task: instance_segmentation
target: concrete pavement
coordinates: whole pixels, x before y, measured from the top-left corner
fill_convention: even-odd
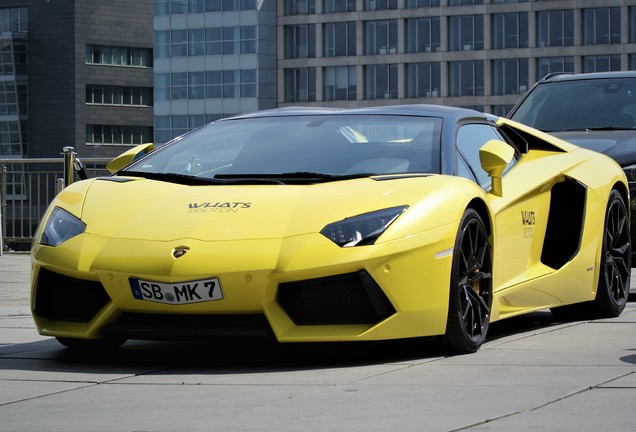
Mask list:
[[[477,354],[447,357],[435,341],[410,341],[364,344],[275,345],[259,339],[223,340],[201,343],[128,342],[120,351],[108,356],[93,354],[77,355],[63,348],[54,339],[37,335],[29,313],[29,255],[7,254],[0,256],[0,430],[5,431],[333,431],[497,431],[513,429],[517,431],[631,431],[636,429],[636,308],[633,297],[622,316],[615,319],[558,323],[548,311],[493,324],[486,343]]]

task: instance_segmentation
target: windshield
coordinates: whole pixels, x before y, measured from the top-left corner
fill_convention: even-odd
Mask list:
[[[185,176],[203,179],[267,178],[282,179],[293,177],[309,177],[323,181],[335,179],[339,176],[350,177],[379,174],[422,173],[436,173],[440,171],[439,151],[442,119],[438,118],[388,115],[340,115],[287,116],[237,119],[215,122],[169,143],[124,170],[123,174],[148,176],[152,174]]]
[[[510,117],[514,120],[523,123],[546,132],[567,131],[590,129],[632,129],[636,127],[636,78],[621,78],[617,79],[588,79],[575,81],[546,83],[537,86]]]

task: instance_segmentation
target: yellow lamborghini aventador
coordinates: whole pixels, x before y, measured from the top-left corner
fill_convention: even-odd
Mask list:
[[[347,110],[298,108],[273,110],[216,121],[153,150],[151,143],[130,150],[108,164],[112,175],[75,182],[60,193],[48,208],[33,245],[32,312],[40,334],[53,336],[68,347],[118,346],[128,339],[172,339],[217,335],[271,334],[280,342],[360,341],[440,335],[454,352],[474,352],[484,342],[490,322],[549,307],[555,313],[580,313],[592,317],[620,315],[629,295],[631,257],[628,184],[621,168],[611,159],[514,122],[470,110],[437,106],[413,105]]]

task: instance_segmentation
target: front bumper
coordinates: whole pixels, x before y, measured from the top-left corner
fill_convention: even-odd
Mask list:
[[[371,246],[339,248],[320,235],[301,236],[283,240],[261,240],[237,242],[204,242],[188,239],[171,242],[159,242],[107,239],[85,233],[54,248],[36,245],[33,250],[32,310],[40,334],[60,337],[89,338],[116,336],[132,339],[183,339],[193,337],[273,334],[280,342],[371,340],[436,335],[445,332],[450,277],[451,255],[437,253],[452,248],[456,227],[450,226],[405,239]],[[220,279],[224,295],[223,300],[200,303],[172,305],[140,300],[133,296],[129,281],[131,277],[170,283],[213,277]],[[171,251],[185,245],[190,249],[183,257],[175,258]]]

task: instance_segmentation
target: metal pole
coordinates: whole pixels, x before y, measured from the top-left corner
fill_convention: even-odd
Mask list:
[[[73,174],[74,158],[76,154],[73,147],[69,146],[63,147],[64,163],[64,187],[66,187],[73,183]]]
[[[3,208],[5,204],[5,176],[6,168],[4,163],[0,163],[0,256],[2,256],[4,248],[3,239],[4,234],[3,228],[5,223],[3,215]]]

